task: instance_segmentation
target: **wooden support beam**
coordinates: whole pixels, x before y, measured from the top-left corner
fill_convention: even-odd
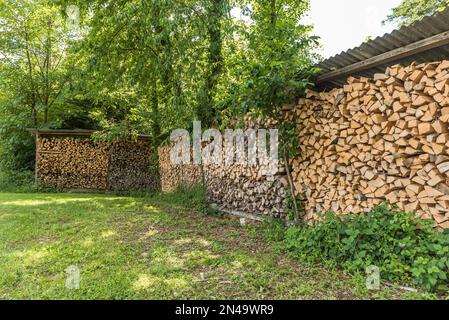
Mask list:
[[[39,144],[39,139],[40,137],[38,133],[36,133],[35,138],[35,184],[38,185],[39,183],[39,162],[38,164],[40,151]]]
[[[449,44],[449,31],[447,31],[436,35],[416,42],[405,46],[379,55],[353,64],[331,72],[318,76],[317,82],[318,84],[335,79],[335,78],[347,76],[370,68],[376,66],[385,64],[403,58],[435,48]]]

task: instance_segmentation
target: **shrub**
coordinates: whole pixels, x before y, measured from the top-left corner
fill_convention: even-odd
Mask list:
[[[427,290],[447,288],[447,279],[449,275],[449,233],[438,232],[432,229],[431,222],[416,218],[413,214],[391,210],[384,204],[363,215],[356,215],[338,216],[329,213],[324,215],[324,220],[313,227],[292,227],[287,229],[283,242],[287,250],[298,257],[312,262],[321,261],[335,265],[343,266],[344,269],[352,272],[364,270],[369,266],[374,265],[379,267],[382,279],[395,281],[402,280],[412,280],[414,284]]]
[[[22,191],[35,190],[34,177],[34,172],[30,171],[14,171],[8,170],[2,169],[4,170],[0,170],[0,191],[11,191],[18,192]]]
[[[35,184],[35,176],[33,171],[26,170],[22,171],[16,171],[8,170],[2,169],[4,170],[0,170],[0,191],[5,192],[27,193],[32,192],[46,192],[50,193],[58,191],[55,188],[47,187]]]

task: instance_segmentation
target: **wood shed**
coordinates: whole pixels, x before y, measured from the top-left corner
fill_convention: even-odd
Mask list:
[[[133,140],[125,140],[110,142],[96,142],[92,140],[93,131],[87,130],[30,130],[36,137],[36,164],[35,171],[37,183],[46,186],[65,190],[84,191],[115,191],[148,190],[153,188],[156,184],[156,177],[150,173],[149,166],[151,155],[151,137],[142,135]]]

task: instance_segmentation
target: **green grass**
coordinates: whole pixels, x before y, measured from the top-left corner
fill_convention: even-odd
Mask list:
[[[240,226],[238,221],[227,216],[203,215],[169,196],[126,197],[90,194],[26,194],[0,193],[0,299],[393,299],[436,298],[426,293],[409,293],[396,288],[385,287],[378,291],[370,291],[365,288],[363,275],[348,276],[336,270],[329,270],[315,265],[303,265],[284,254],[265,241],[259,225]],[[76,265],[81,271],[80,289],[74,290],[65,288],[66,275],[65,268]]]

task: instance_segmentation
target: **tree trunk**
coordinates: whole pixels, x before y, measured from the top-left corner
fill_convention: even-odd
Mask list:
[[[273,30],[275,29],[277,21],[276,3],[276,0],[271,0],[270,13],[270,23]]]
[[[47,127],[48,119],[48,108],[46,105],[43,112],[43,127],[45,128]]]
[[[159,137],[161,133],[160,121],[159,108],[159,102],[157,88],[157,84],[155,80],[152,82],[151,94],[152,126],[152,134],[153,140],[156,147],[159,143]]]
[[[37,98],[33,74],[33,66],[32,64],[30,51],[29,44],[29,35],[28,30],[25,30],[25,46],[27,62],[28,73],[31,89],[30,95],[31,97],[32,120],[34,128],[37,128],[38,123],[37,120],[37,112],[36,108]]]
[[[223,42],[221,29],[221,25],[224,14],[224,0],[211,0],[207,10],[207,14],[209,19],[208,23],[207,32],[209,42],[208,51],[208,68],[205,79],[204,88],[196,113],[199,120],[203,122],[206,126],[210,126],[216,117],[215,116],[216,111],[214,104],[214,95],[217,84],[222,71],[223,58],[222,57],[222,42]]]

